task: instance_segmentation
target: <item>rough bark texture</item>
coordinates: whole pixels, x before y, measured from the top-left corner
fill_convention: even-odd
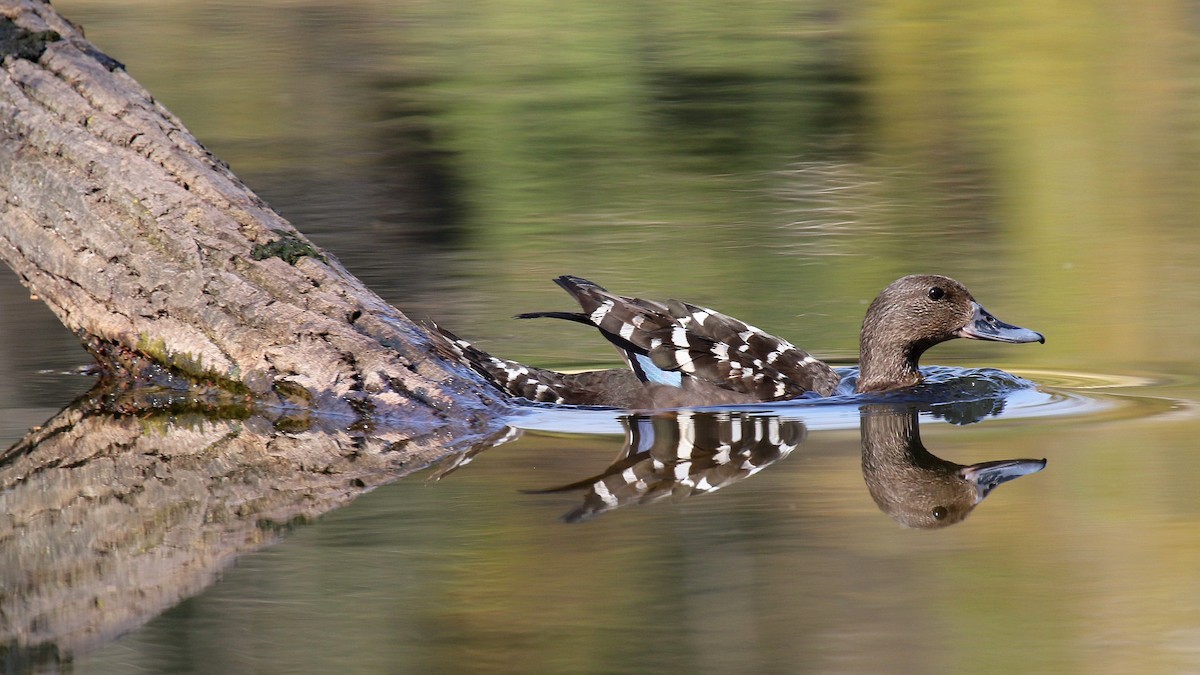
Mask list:
[[[473,374],[439,359],[422,331],[310,243],[241,183],[113,60],[99,52],[47,5],[33,0],[0,0],[0,257],[91,351],[102,365],[101,387],[0,456],[0,658],[11,668],[51,664],[132,627],[208,584],[234,556],[277,538],[280,525],[332,509],[371,487],[406,474],[496,432],[503,406]],[[228,418],[179,423],[180,416],[196,408],[226,413]]]
[[[332,256],[315,248],[244,185],[114,61],[88,44],[79,31],[45,4],[31,0],[0,0],[0,50],[4,53],[0,80],[0,256],[83,342],[110,374],[128,378],[167,374],[195,383],[206,382],[261,407],[299,407],[377,424],[397,425],[419,435],[447,425],[467,426],[487,419],[491,402],[470,375],[433,357],[423,331],[353,278]]]

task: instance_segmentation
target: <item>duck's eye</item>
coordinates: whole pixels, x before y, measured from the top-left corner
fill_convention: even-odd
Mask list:
[[[929,289],[928,293],[928,297],[933,300],[936,301],[941,299],[945,296],[945,292],[943,288],[936,286]]]
[[[932,511],[932,515],[934,519],[939,521],[945,518],[948,514],[948,509],[944,506],[936,506]]]

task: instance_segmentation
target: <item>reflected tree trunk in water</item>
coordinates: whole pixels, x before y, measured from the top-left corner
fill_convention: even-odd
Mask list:
[[[0,650],[9,665],[36,662],[47,665],[127,631],[211,583],[235,556],[276,540],[288,524],[309,519],[341,505],[370,488],[418,470],[446,452],[451,441],[444,433],[419,438],[379,435],[367,440],[339,430],[311,428],[295,433],[281,433],[264,417],[216,420],[200,417],[110,415],[112,391],[97,391],[56,416],[0,457]]]
[[[0,256],[83,342],[110,379],[186,388],[214,396],[221,404],[309,409],[425,434],[444,426],[464,430],[489,424],[495,405],[470,374],[435,357],[423,330],[377,296],[326,253],[317,249],[244,185],[115,62],[87,42],[80,31],[43,3],[32,0],[0,0],[0,51],[5,56],[0,72]]]

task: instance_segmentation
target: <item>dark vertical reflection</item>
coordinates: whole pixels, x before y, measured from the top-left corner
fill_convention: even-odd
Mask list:
[[[463,194],[464,182],[459,170],[457,154],[445,144],[444,130],[438,120],[443,111],[421,101],[415,89],[428,84],[422,80],[397,77],[377,85],[378,103],[374,113],[374,143],[377,153],[372,169],[379,191],[375,222],[384,231],[403,232],[413,243],[442,248],[456,248],[462,246],[466,207]]]
[[[847,29],[849,10],[817,6],[801,11],[795,18],[802,30],[786,38],[759,36],[761,49],[773,55],[769,67],[741,52],[733,56],[717,53],[705,58],[680,58],[671,51],[678,46],[669,31],[644,31],[639,76],[647,93],[647,111],[654,135],[665,148],[712,163],[715,171],[723,173],[736,169],[760,169],[764,158],[807,155],[833,150],[861,149],[868,121],[865,83],[858,46]]]

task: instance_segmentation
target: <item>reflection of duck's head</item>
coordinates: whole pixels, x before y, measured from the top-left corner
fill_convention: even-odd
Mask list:
[[[881,510],[905,526],[917,528],[937,528],[960,522],[999,484],[1041,470],[1047,461],[1026,459],[993,461],[966,466],[943,460],[928,452],[920,441],[916,410],[899,410],[883,406],[866,406],[861,421],[863,474],[871,495]]]

